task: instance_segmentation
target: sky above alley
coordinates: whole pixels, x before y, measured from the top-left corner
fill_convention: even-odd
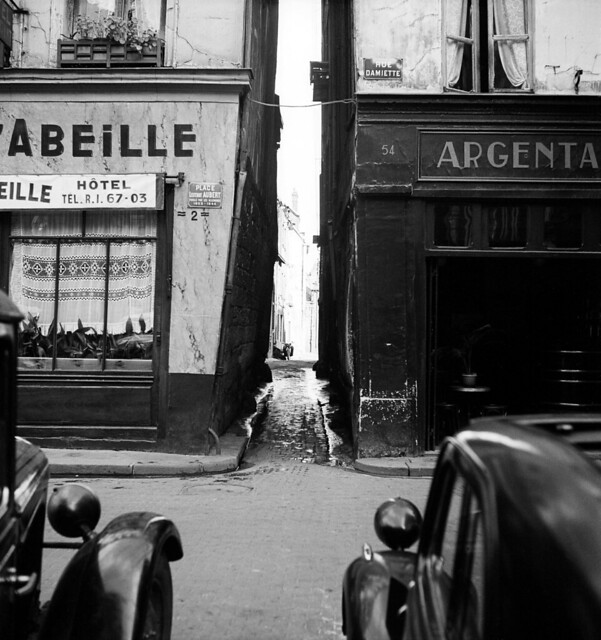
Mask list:
[[[321,0],[279,0],[278,70],[276,80],[276,90],[280,98],[283,127],[281,145],[278,154],[278,198],[291,207],[293,190],[298,192],[298,213],[301,217],[301,228],[309,238],[319,230],[320,121],[320,106],[312,101],[312,86],[310,82],[310,61],[319,61],[321,57]]]

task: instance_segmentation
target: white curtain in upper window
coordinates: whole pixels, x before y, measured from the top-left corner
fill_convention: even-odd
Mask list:
[[[449,36],[455,36],[466,37],[467,33],[468,5],[468,0],[447,0],[445,17],[446,27],[446,34]],[[447,82],[448,86],[453,87],[458,83],[460,77],[464,53],[467,45],[461,42],[447,38],[446,42],[447,62]]]
[[[527,34],[525,0],[492,0],[494,15],[495,35],[523,35]],[[528,75],[527,58],[527,41],[500,41],[497,46],[503,68],[512,86],[521,87],[526,83]]]

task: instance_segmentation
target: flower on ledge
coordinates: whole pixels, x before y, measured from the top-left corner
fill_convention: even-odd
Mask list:
[[[158,35],[156,30],[142,27],[136,18],[127,19],[118,17],[112,14],[96,19],[80,15],[75,18],[75,30],[71,39],[88,40],[108,40],[128,46],[140,52],[145,48],[156,49]]]

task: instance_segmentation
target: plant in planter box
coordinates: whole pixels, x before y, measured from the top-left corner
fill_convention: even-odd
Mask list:
[[[18,339],[18,355],[21,357],[29,357],[40,358],[47,357],[51,351],[52,346],[51,337],[43,335],[38,323],[40,317],[34,316],[28,312],[26,317],[21,324]]]
[[[153,29],[143,28],[136,18],[126,19],[110,14],[100,19],[93,19],[86,16],[77,16],[75,22],[75,31],[72,38],[82,40],[93,40],[104,39],[124,45],[140,52],[145,48],[156,49],[158,33]]]
[[[151,330],[146,333],[146,324],[141,316],[139,320],[141,332],[137,333],[134,332],[131,318],[126,322],[125,333],[121,335],[113,337],[112,347],[113,347],[112,357],[127,359],[150,359],[152,356],[152,352],[154,337]]]

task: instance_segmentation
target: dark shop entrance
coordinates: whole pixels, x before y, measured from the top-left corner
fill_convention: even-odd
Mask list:
[[[498,256],[480,256],[466,253],[431,257],[427,261],[429,281],[428,350],[431,358],[428,370],[428,414],[427,447],[432,450],[445,435],[454,431],[470,417],[494,414],[601,409],[601,256],[566,254],[542,255],[538,252]],[[465,377],[465,373],[476,373],[476,380]]]

